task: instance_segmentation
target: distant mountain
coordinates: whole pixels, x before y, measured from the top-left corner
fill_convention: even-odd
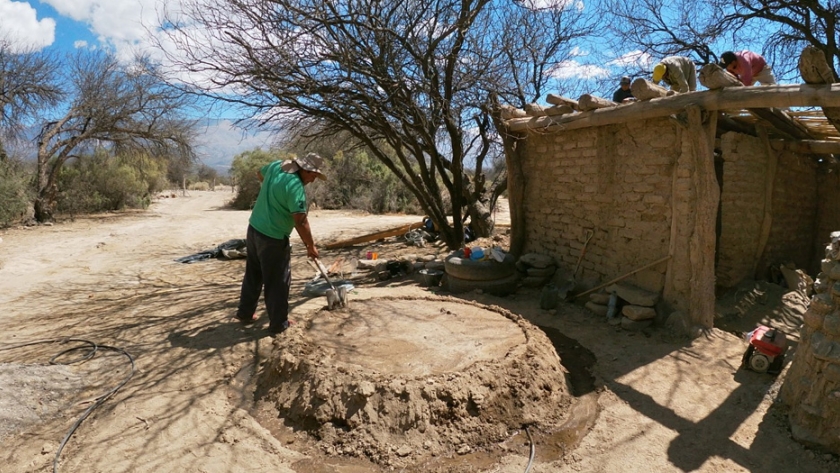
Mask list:
[[[234,126],[234,121],[225,119],[204,119],[198,126],[198,143],[196,147],[196,152],[200,160],[206,165],[216,169],[221,175],[226,175],[235,156],[241,152],[257,148],[269,149],[275,139],[275,133],[270,131],[246,131],[241,127]]]
[[[225,119],[203,119],[197,126],[198,135],[195,150],[197,155],[201,162],[215,169],[222,175],[227,175],[229,169],[234,157],[241,152],[257,148],[269,149],[276,138],[275,132],[267,131],[246,131],[241,127],[235,126],[233,120]],[[7,143],[8,152],[25,160],[35,161],[37,151],[35,143],[37,132],[32,129],[25,133],[25,138],[14,143]]]

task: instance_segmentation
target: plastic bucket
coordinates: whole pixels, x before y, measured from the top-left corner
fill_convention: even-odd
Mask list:
[[[439,285],[444,273],[443,271],[431,269],[422,269],[417,272],[420,276],[420,282],[423,287],[435,287]]]

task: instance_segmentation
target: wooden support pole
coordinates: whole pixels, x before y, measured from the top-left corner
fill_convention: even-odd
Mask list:
[[[717,117],[717,113],[707,114],[704,121],[704,112],[697,105],[687,107],[688,125],[684,131],[690,140],[691,146],[692,181],[694,212],[690,219],[689,235],[689,263],[690,281],[688,302],[689,306],[689,316],[692,324],[707,328],[713,328],[715,309],[715,264],[716,242],[716,222],[720,196],[720,192],[714,167],[714,143]]]
[[[569,300],[575,299],[591,293],[608,286],[621,281],[639,272],[651,268],[668,260],[672,257],[670,255],[660,259],[617,277],[607,282],[575,295],[571,296]]]
[[[758,125],[757,128],[758,135],[764,145],[766,154],[767,164],[765,171],[765,189],[762,221],[760,233],[755,252],[752,271],[754,277],[759,262],[768,242],[772,224],[772,202],[774,186],[778,164],[778,155],[772,147],[765,127]]]

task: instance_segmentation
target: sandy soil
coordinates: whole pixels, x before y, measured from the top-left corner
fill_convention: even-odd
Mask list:
[[[262,326],[244,327],[231,322],[244,262],[215,260],[186,265],[172,260],[244,236],[248,213],[223,208],[231,193],[192,192],[189,196],[160,200],[147,212],[94,216],[51,226],[0,230],[0,357],[2,382],[0,420],[21,420],[2,437],[1,472],[50,472],[56,449],[73,421],[101,394],[131,373],[124,355],[104,353],[87,362],[45,368],[51,357],[69,345],[54,344],[18,345],[61,337],[74,337],[124,349],[134,356],[137,368],[131,380],[82,424],[61,454],[60,472],[369,472],[399,470],[378,466],[364,459],[326,456],[303,431],[292,429],[254,399],[256,373],[265,365],[277,340],[267,336]],[[745,342],[733,333],[758,320],[778,320],[795,327],[804,301],[775,287],[761,286],[734,293],[721,311],[721,327],[691,342],[675,339],[660,328],[641,333],[617,330],[578,305],[564,304],[554,313],[539,309],[539,291],[526,288],[507,298],[471,293],[458,297],[503,308],[543,327],[575,379],[581,365],[593,362],[594,383],[576,392],[583,418],[593,419],[576,427],[584,436],[576,449],[566,433],[533,430],[537,457],[531,472],[817,472],[840,471],[836,457],[808,450],[790,439],[782,408],[774,400],[784,373],[778,378],[738,369]],[[529,442],[521,429],[493,448],[440,453],[438,460],[405,471],[522,472],[528,463]],[[318,242],[350,237],[419,220],[417,216],[370,216],[344,212],[316,211],[310,220]],[[407,278],[359,283],[353,297],[360,300],[387,297],[429,297],[432,292]],[[323,298],[304,298],[299,293],[312,272],[300,245],[294,246],[292,319],[305,317],[323,308]],[[382,257],[397,253],[444,254],[440,247],[416,248],[390,240],[375,247]],[[341,256],[348,260],[369,247],[322,252],[326,264]]]

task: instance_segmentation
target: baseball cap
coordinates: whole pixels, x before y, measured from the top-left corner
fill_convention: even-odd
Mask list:
[[[630,84],[631,82],[631,78],[628,76],[623,76],[620,81],[620,84]]]
[[[302,157],[297,157],[291,160],[288,160],[283,163],[281,167],[285,172],[293,173],[301,169],[312,172],[317,173],[319,178],[326,181],[326,177],[320,169],[323,165],[323,158],[315,153],[309,153]]]

